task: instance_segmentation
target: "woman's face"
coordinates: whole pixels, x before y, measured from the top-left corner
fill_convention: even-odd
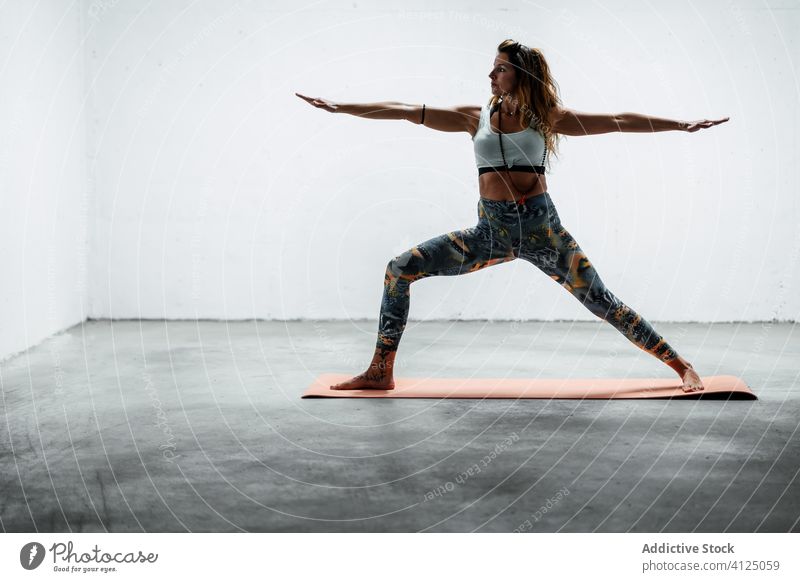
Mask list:
[[[491,92],[495,95],[500,95],[512,93],[516,85],[516,73],[514,68],[510,63],[508,59],[508,54],[500,51],[494,61],[493,68],[489,75],[491,82]]]

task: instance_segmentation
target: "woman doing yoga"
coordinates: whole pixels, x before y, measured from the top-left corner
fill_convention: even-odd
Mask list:
[[[437,108],[392,102],[364,104],[342,104],[295,94],[317,108],[373,119],[402,119],[444,132],[465,131],[472,136],[479,177],[478,221],[475,226],[443,234],[421,243],[387,262],[375,353],[366,371],[331,389],[394,389],[393,370],[396,353],[409,313],[411,283],[435,275],[457,275],[518,259],[532,263],[573,295],[595,315],[611,324],[635,345],[665,363],[681,377],[683,391],[690,392],[704,389],[699,375],[646,320],[614,295],[605,285],[582,249],[562,224],[548,191],[544,174],[548,151],[555,151],[558,134],[574,136],[619,132],[695,131],[722,123],[729,118],[689,122],[652,117],[634,113],[604,114],[583,113],[562,107],[555,82],[541,51],[508,39],[499,44],[490,77],[492,96],[484,106]]]

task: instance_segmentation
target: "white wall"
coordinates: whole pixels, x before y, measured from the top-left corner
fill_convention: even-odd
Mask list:
[[[86,181],[86,121],[83,112],[84,66],[81,27],[82,12],[79,5],[55,0],[36,2],[12,0],[3,3],[0,19],[0,250],[0,270],[2,277],[0,288],[0,358],[19,352],[55,333],[85,319],[88,306],[86,256],[87,210]]]
[[[392,100],[433,105],[480,104],[488,97],[487,77],[498,42],[509,35],[545,50],[567,106],[586,111],[633,111],[683,119],[731,115],[730,123],[699,133],[618,134],[567,138],[547,183],[565,224],[586,251],[611,290],[651,320],[704,321],[797,319],[799,254],[798,75],[800,9],[795,1],[771,0],[657,3],[511,2],[489,8],[485,1],[455,2],[356,3],[337,0],[298,3],[258,2],[85,0],[79,5],[54,1],[34,3],[6,2],[0,22],[0,161],[4,282],[0,293],[4,327],[0,356],[22,349],[86,316],[97,318],[376,318],[387,260],[419,241],[476,223],[477,177],[469,135],[440,133],[405,122],[365,120],[314,109],[293,95],[295,91],[341,101]],[[530,264],[517,261],[459,277],[425,279],[415,284],[410,318],[595,318]]]
[[[294,91],[341,101],[391,100],[436,105],[483,102],[488,96],[487,77],[498,42],[509,35],[545,50],[568,106],[587,111],[632,111],[677,118],[732,116],[729,124],[698,133],[620,134],[568,138],[547,184],[564,221],[612,290],[651,320],[748,320],[797,318],[798,210],[798,5],[786,1],[641,3],[513,2],[489,9],[486,2],[403,2],[403,12],[388,4],[336,1],[308,3],[120,2],[102,13],[93,33],[90,60],[94,105],[91,126],[98,210],[91,307],[92,317],[243,318],[376,318],[386,262],[412,244],[476,222],[477,176],[468,134],[446,134],[404,122],[367,120],[316,110],[293,95]],[[532,266],[518,261],[460,277],[427,279],[414,285],[411,318],[594,318],[579,303]]]

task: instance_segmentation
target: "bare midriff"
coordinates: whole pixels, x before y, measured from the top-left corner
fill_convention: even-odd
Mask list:
[[[479,175],[479,189],[480,197],[492,200],[505,201],[515,201],[523,197],[527,198],[547,192],[547,187],[545,175],[511,170],[499,172],[489,172]]]

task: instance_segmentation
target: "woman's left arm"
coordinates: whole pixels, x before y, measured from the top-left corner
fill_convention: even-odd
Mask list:
[[[621,132],[655,132],[675,130],[680,131],[694,132],[700,129],[707,128],[729,121],[729,117],[722,118],[717,120],[709,120],[705,119],[693,121],[684,121],[662,118],[635,113],[626,112],[617,115]]]
[[[729,117],[713,120],[683,121],[644,115],[636,113],[602,114],[580,112],[570,109],[562,108],[553,114],[551,123],[554,132],[566,135],[592,135],[613,132],[640,132],[683,131],[692,132],[728,121]]]

